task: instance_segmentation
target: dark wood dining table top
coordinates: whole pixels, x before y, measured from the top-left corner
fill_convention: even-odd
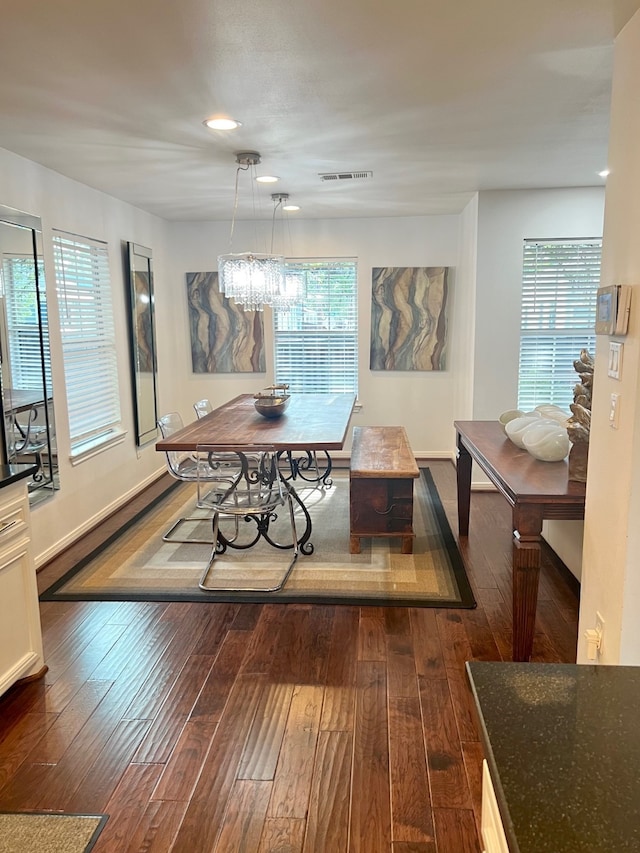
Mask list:
[[[353,393],[338,393],[334,394],[292,394],[286,411],[280,418],[266,418],[255,410],[253,394],[241,394],[204,417],[194,421],[175,434],[156,443],[157,451],[192,451],[203,445],[227,445],[244,446],[269,445],[278,450],[339,450],[343,448],[356,399]]]

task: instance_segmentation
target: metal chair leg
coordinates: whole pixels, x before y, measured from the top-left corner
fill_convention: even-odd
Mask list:
[[[290,576],[299,554],[299,545],[297,535],[292,496],[288,493],[287,497],[293,541],[293,556],[281,580],[274,586],[269,587],[249,586],[223,588],[206,586],[207,579],[214,565],[219,527],[219,513],[215,513],[212,521],[213,533],[213,545],[210,558],[199,582],[199,588],[206,592],[276,592],[282,589]],[[239,522],[236,518],[236,527]]]

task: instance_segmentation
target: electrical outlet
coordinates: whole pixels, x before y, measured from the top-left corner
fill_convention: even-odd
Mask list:
[[[603,649],[603,639],[605,622],[601,614],[597,610],[596,615],[595,629],[598,636],[598,655],[601,656]]]

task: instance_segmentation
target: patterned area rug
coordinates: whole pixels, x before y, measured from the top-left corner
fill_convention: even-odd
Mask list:
[[[207,584],[217,586],[215,592],[202,592],[197,584],[212,551],[209,544],[163,543],[162,536],[179,517],[198,515],[199,520],[182,524],[177,532],[183,538],[211,540],[211,522],[204,511],[194,511],[195,492],[190,485],[180,484],[122,531],[116,540],[87,558],[41,595],[41,600],[112,600],[305,602],[471,608],[476,606],[463,563],[429,470],[424,468],[414,486],[414,554],[402,555],[400,538],[361,538],[361,554],[349,554],[349,471],[336,469],[332,487],[323,489],[295,485],[312,519],[312,555],[301,554],[284,588],[278,592],[237,592],[233,586],[270,586],[285,573],[292,551],[273,547],[263,540],[245,551],[232,548],[217,556]],[[288,512],[284,506],[269,531],[276,541],[284,544],[292,542]],[[221,530],[230,538],[232,520],[222,520]],[[305,527],[300,510],[295,514],[298,533]],[[243,529],[255,531],[254,522],[240,522]]]
[[[0,813],[0,853],[17,853],[21,851],[38,851],[38,853],[86,853],[92,849],[108,817],[101,815],[69,815],[45,813]]]

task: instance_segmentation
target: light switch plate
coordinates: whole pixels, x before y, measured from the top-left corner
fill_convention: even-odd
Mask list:
[[[619,429],[620,403],[620,394],[616,393],[612,393],[610,398],[610,402],[609,425],[614,429]]]
[[[608,375],[617,380],[621,379],[623,343],[617,342],[609,342]]]

